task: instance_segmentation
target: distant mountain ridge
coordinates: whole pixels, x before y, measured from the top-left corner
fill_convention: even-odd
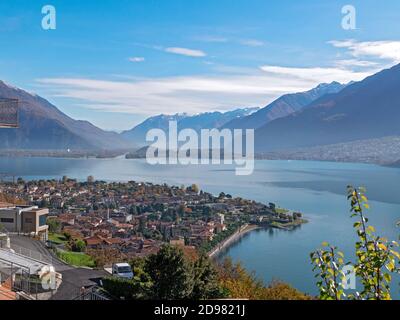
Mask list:
[[[20,102],[19,119],[20,127],[16,129],[0,129],[0,149],[48,150],[85,149],[106,149],[110,150],[142,147],[146,145],[145,136],[150,129],[158,128],[168,131],[169,121],[178,121],[178,129],[192,128],[197,131],[202,129],[223,128],[237,129],[256,128],[255,137],[255,152],[261,154],[292,150],[296,150],[295,154],[300,155],[299,149],[314,148],[310,151],[315,155],[319,152],[330,152],[326,147],[317,149],[313,147],[329,146],[339,149],[343,147],[348,153],[354,146],[358,151],[363,146],[362,141],[400,136],[400,64],[389,69],[384,70],[361,81],[345,85],[335,82],[320,85],[308,91],[284,95],[264,108],[246,108],[223,112],[208,112],[195,115],[181,114],[155,116],[147,119],[132,129],[119,134],[102,130],[86,121],[75,120],[67,116],[46,100],[38,96],[8,85],[0,80],[0,98],[17,98]],[[388,144],[393,145],[393,138]],[[379,139],[373,142],[379,144]]]
[[[329,161],[340,162],[349,162],[370,163],[391,166],[400,166],[400,136],[388,136],[386,137],[369,139],[365,140],[359,140],[334,144],[294,149],[284,150],[266,153],[258,153],[255,157],[262,159],[278,160],[276,159],[294,160]]]
[[[393,167],[400,168],[400,160],[396,161],[389,166]]]
[[[400,135],[400,64],[389,69],[384,70],[359,82],[353,83],[337,93],[329,94],[318,99],[303,109],[286,117],[275,120],[263,126],[256,130],[256,152],[262,152],[327,145],[338,143]]]
[[[314,88],[308,91],[283,95],[265,107],[246,117],[235,119],[224,125],[225,128],[234,129],[256,129],[276,119],[285,117],[300,110],[319,98],[325,95],[339,92],[347,86],[335,81],[329,84],[325,83],[321,84]]]
[[[27,92],[23,90],[9,85],[0,80],[0,98],[19,99],[19,128],[15,129],[0,129],[0,149],[42,149],[56,150],[67,149],[112,149],[125,148],[129,147],[129,143],[125,141],[116,133],[104,131],[87,121],[74,120],[63,113],[48,101],[41,97]]]
[[[127,140],[139,147],[143,147],[147,144],[145,140],[147,132],[151,129],[161,129],[167,132],[169,125],[169,121],[177,121],[178,126],[178,130],[189,128],[193,129],[198,132],[202,129],[220,128],[233,119],[239,119],[248,115],[249,115],[258,110],[258,108],[243,108],[241,109],[236,109],[232,111],[222,112],[212,112],[202,113],[195,115],[182,114],[168,115],[159,115],[147,119],[132,129],[122,132],[121,135]]]

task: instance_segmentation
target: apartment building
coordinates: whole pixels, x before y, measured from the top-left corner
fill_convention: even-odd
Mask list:
[[[5,204],[0,203],[0,228],[6,229],[5,231],[14,233],[29,234],[37,236],[43,241],[47,241],[48,237],[48,231],[47,218],[49,211],[48,209],[40,209],[36,206],[24,206]]]

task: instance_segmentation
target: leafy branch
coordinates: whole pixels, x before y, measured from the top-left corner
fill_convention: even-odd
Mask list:
[[[400,259],[400,255],[398,251],[399,244],[395,241],[390,241],[375,234],[375,228],[368,224],[368,219],[363,212],[369,208],[368,200],[365,194],[366,192],[364,188],[355,188],[349,185],[348,190],[348,199],[351,204],[351,217],[357,219],[353,226],[356,231],[358,238],[355,244],[356,261],[354,264],[348,263],[344,264],[344,256],[342,252],[338,251],[336,247],[331,246],[327,243],[323,243],[323,247],[328,247],[328,249],[320,249],[311,253],[310,257],[314,266],[313,269],[316,273],[315,277],[319,279],[317,283],[320,293],[320,298],[328,300],[356,299],[371,300],[391,300],[390,287],[393,273],[400,273],[400,268],[395,265]],[[354,275],[362,285],[362,290],[352,294],[346,295],[344,289],[343,283],[346,283],[347,276],[342,270],[345,265],[354,265]]]

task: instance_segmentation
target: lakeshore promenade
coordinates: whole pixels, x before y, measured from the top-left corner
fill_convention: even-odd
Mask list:
[[[224,249],[228,247],[241,237],[247,233],[260,228],[259,226],[251,224],[246,224],[242,226],[236,231],[236,232],[219,244],[211,250],[208,254],[209,257],[212,258],[218,255],[219,252]]]

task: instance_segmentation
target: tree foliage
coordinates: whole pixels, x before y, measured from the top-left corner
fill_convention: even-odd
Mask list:
[[[265,284],[252,273],[247,272],[245,268],[239,263],[234,264],[230,259],[225,259],[219,266],[219,280],[224,292],[231,298],[239,299],[262,300],[309,300],[311,297],[302,293],[285,283],[278,281],[272,282],[269,286],[265,286]]]
[[[153,254],[145,258],[136,258],[131,260],[130,263],[134,274],[134,278],[130,280],[116,280],[108,279],[105,288],[111,295],[128,299],[156,299],[160,300],[181,299],[208,299],[225,297],[219,284],[218,274],[216,269],[207,256],[202,256],[194,261],[189,257],[185,255],[181,248],[168,245],[164,245],[157,254]]]
[[[47,220],[47,224],[49,228],[49,232],[54,233],[59,233],[61,230],[61,224],[59,220],[55,218],[48,218]]]
[[[171,246],[163,246],[157,254],[150,255],[146,261],[145,270],[154,281],[152,290],[155,299],[181,299],[188,298],[193,290],[194,283],[193,278],[193,271],[188,261],[186,260],[182,250]]]
[[[194,286],[192,292],[190,296],[191,299],[199,300],[204,299],[219,298],[224,296],[223,290],[219,283],[218,278],[218,274],[216,268],[212,264],[208,257],[202,254],[194,263],[193,269],[194,279]]]
[[[318,280],[317,285],[319,289],[321,299],[333,300],[352,299],[375,300],[391,300],[391,292],[390,287],[393,273],[399,273],[400,269],[396,265],[400,259],[400,255],[397,249],[399,245],[396,241],[389,241],[385,238],[376,235],[374,227],[368,224],[368,219],[363,212],[369,208],[368,200],[365,195],[365,188],[355,188],[348,186],[348,199],[351,204],[351,217],[357,219],[353,226],[356,232],[358,239],[355,244],[355,252],[356,260],[354,264],[350,263],[344,263],[344,254],[335,247],[323,242],[323,248],[311,253],[311,258]],[[354,294],[346,295],[343,284],[347,282],[347,275],[343,270],[344,265],[352,265],[354,268],[354,274],[361,284],[363,288]]]

